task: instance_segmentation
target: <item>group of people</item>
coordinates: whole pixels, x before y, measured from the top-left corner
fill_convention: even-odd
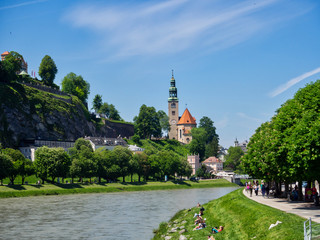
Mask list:
[[[206,228],[206,222],[205,224],[206,218],[203,218],[204,212],[205,209],[204,209],[198,202],[197,207],[200,208],[199,213],[195,213],[194,218],[196,218],[194,222],[194,224],[197,226],[192,230],[199,230],[205,228]],[[224,228],[223,226],[218,227],[213,227],[211,230],[213,234],[221,232]],[[209,234],[208,239],[213,240],[215,240],[215,238]]]
[[[253,180],[252,184],[251,181],[245,183],[245,186],[247,193],[250,193],[250,197],[252,197],[252,192],[254,191],[257,197],[260,189],[263,197],[265,197],[266,196],[264,195],[269,196],[269,193],[270,189],[268,185],[263,180],[260,185],[258,180]]]

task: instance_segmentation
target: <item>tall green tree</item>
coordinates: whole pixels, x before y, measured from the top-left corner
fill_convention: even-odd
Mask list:
[[[120,146],[116,146],[113,150],[114,155],[113,156],[115,159],[117,165],[119,166],[120,170],[120,175],[122,176],[123,180],[123,182],[125,182],[125,178],[129,173],[129,163],[132,157],[132,155],[131,151],[127,148]]]
[[[96,111],[94,112],[99,112],[100,109],[102,105],[102,95],[97,94],[97,96],[96,94],[93,100],[93,106],[92,108]]]
[[[87,104],[87,100],[90,92],[90,84],[86,81],[85,81],[81,75],[77,76],[75,73],[71,72],[64,77],[62,81],[62,91],[77,96],[85,105]]]
[[[6,56],[6,58],[2,61],[0,61],[0,82],[13,82],[17,80],[18,79],[17,74],[20,72],[22,60],[24,58],[19,53],[12,51]]]
[[[219,137],[217,133],[216,134],[216,129],[214,126],[214,122],[208,117],[205,116],[200,119],[199,129],[200,128],[201,128],[205,129],[207,138],[206,141],[206,147],[205,156],[208,157],[213,156],[217,156],[219,149]]]
[[[51,57],[47,55],[45,55],[42,60],[39,67],[39,75],[42,79],[43,82],[47,85],[52,86],[55,78],[56,73],[57,75],[58,70],[55,63]]]
[[[3,184],[3,179],[7,178],[8,177],[10,172],[13,167],[13,165],[11,157],[1,152],[0,153],[0,182],[2,186]]]
[[[232,146],[228,149],[228,153],[226,156],[226,160],[224,164],[224,167],[228,169],[234,170],[240,170],[240,168],[241,158],[244,154],[243,150],[238,146],[234,147]]]
[[[9,172],[9,178],[11,183],[14,184],[14,181],[17,176],[20,175],[22,166],[24,165],[25,159],[24,155],[18,150],[7,148],[2,150],[3,153],[11,157],[12,165],[12,167]]]
[[[48,148],[47,146],[43,146],[43,147],[38,148],[35,153],[36,157],[34,163],[37,176],[41,178],[43,183],[44,183],[45,180],[49,180],[49,176],[51,179],[53,183],[57,177],[66,177],[69,172],[71,161],[70,157],[65,151],[63,148]]]
[[[189,145],[190,152],[194,154],[199,154],[200,159],[201,161],[204,160],[205,154],[205,149],[207,138],[207,134],[204,128],[192,128],[191,131],[192,136],[192,140],[190,144]]]
[[[161,135],[161,127],[160,123],[159,116],[154,107],[148,107],[144,104],[140,107],[140,111],[138,116],[134,118],[135,127],[135,131],[137,135],[138,135],[143,139],[149,139],[153,136],[154,137],[160,137]]]
[[[167,135],[170,130],[170,127],[169,118],[165,112],[161,110],[158,111],[158,112],[160,124],[162,132],[166,133]]]

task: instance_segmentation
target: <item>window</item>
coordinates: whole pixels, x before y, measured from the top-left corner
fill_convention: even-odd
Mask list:
[[[180,140],[182,137],[182,130],[180,128]]]
[[[172,111],[172,115],[175,115],[175,111]]]
[[[176,108],[176,104],[174,103],[172,103],[171,106],[171,108]]]

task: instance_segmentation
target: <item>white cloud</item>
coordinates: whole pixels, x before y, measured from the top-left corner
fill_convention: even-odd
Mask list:
[[[269,96],[274,97],[282,93],[290,88],[296,84],[307,78],[316,74],[320,72],[320,67],[305,73],[288,81],[288,82],[280,86],[269,94],[271,95]]]
[[[103,38],[103,47],[113,55],[118,56],[151,55],[179,52],[191,48],[205,51],[212,50],[218,50],[242,42],[263,29],[270,24],[276,24],[275,17],[280,15],[285,18],[289,14],[293,15],[300,10],[284,14],[279,9],[278,3],[283,1],[277,0],[251,1],[232,1],[227,4],[223,0],[213,1],[205,0],[201,1],[179,0],[174,1],[169,0],[164,2],[158,3],[157,1],[137,4],[124,3],[122,2],[116,5],[80,5],[68,11],[63,19],[77,28],[85,28],[98,32]]]
[[[25,2],[18,4],[11,5],[0,7],[0,10],[3,10],[8,9],[21,7],[25,6],[39,3],[44,2],[49,0],[34,0],[36,1],[31,1]]]

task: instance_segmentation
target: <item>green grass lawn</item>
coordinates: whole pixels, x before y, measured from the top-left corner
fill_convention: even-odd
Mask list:
[[[89,183],[83,184],[47,184],[49,183],[38,185],[34,184],[22,185],[8,185],[0,186],[0,198],[9,197],[23,197],[28,196],[51,195],[65,194],[86,193],[118,192],[127,191],[142,191],[157,190],[178,189],[199,188],[222,187],[226,187],[237,186],[223,179],[217,179],[215,180],[202,180],[198,182],[186,181],[179,181],[157,182],[142,182],[112,183],[90,184]]]
[[[258,203],[246,197],[242,194],[242,189],[238,189],[220,198],[203,205],[205,209],[203,218],[206,218],[207,227],[201,230],[193,231],[195,218],[193,218],[194,214],[199,212],[199,208],[195,207],[190,210],[184,210],[180,211],[167,223],[161,223],[159,227],[155,232],[154,240],[164,239],[164,236],[172,236],[171,240],[179,239],[181,229],[185,228],[187,230],[184,234],[187,238],[195,240],[199,239],[206,240],[210,234],[211,227],[218,227],[221,225],[225,227],[223,231],[214,235],[216,240],[225,239],[230,239],[235,240],[239,239],[248,240],[252,239],[257,240],[264,239],[269,239],[294,240],[303,239],[303,222],[306,220],[294,214],[289,214],[284,212]],[[275,223],[280,220],[282,223],[269,230],[270,225]],[[175,227],[179,227],[176,233],[169,233],[170,230]]]

